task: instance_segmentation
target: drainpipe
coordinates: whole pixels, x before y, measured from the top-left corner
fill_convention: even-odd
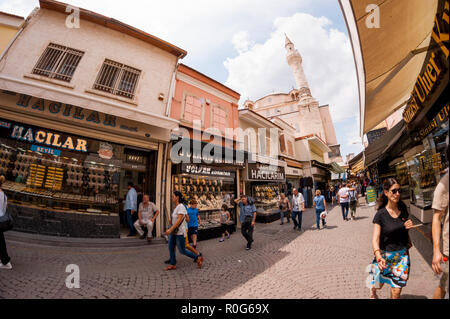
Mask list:
[[[175,90],[176,80],[177,71],[179,63],[179,59],[177,59],[177,60],[174,71],[172,76],[169,93],[167,106],[166,109],[166,114],[164,114],[168,117],[170,116],[171,106],[174,95]]]
[[[39,8],[37,7],[33,9],[33,10],[30,14],[25,20],[22,24],[19,30],[15,35],[11,41],[10,41],[5,49],[0,56],[0,61],[2,60],[5,55],[6,57],[6,55],[10,48],[18,37],[19,37],[28,24],[31,18],[32,18],[36,15],[39,10]]]

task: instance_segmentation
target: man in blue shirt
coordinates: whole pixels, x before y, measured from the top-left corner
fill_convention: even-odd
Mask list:
[[[239,204],[240,210],[241,233],[247,241],[247,245],[246,250],[250,250],[253,240],[253,232],[255,224],[256,216],[256,208],[252,200],[251,203],[247,195],[242,195],[240,199],[236,199],[234,203]]]
[[[127,236],[129,237],[134,236],[136,235],[136,231],[133,224],[134,224],[133,219],[133,215],[137,210],[137,193],[132,182],[128,182],[128,191],[125,202],[124,209],[128,226],[129,226],[130,232]]]

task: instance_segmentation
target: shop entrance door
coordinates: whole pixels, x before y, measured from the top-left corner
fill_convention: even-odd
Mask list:
[[[122,169],[120,175],[120,182],[119,191],[120,197],[123,201],[123,207],[125,203],[126,196],[128,192],[128,183],[131,182],[134,186],[138,195],[137,198],[137,208],[138,208],[144,194],[148,194],[152,202],[156,203],[156,181],[157,151],[150,151],[131,148],[125,148]],[[121,238],[126,237],[130,230],[127,224],[125,215],[122,207],[120,215],[121,217]],[[134,222],[138,218],[137,211],[133,217]],[[154,226],[153,233],[155,234],[156,229]]]

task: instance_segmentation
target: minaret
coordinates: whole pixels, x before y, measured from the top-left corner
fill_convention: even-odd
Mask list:
[[[298,50],[296,50],[294,45],[286,35],[285,43],[285,47],[287,52],[287,62],[293,70],[294,76],[296,82],[297,88],[300,92],[300,95],[306,95],[311,96],[308,83],[302,67],[302,58]]]

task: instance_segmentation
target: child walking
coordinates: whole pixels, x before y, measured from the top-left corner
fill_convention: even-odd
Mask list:
[[[220,240],[218,241],[223,242],[224,242],[225,236],[226,235],[228,240],[230,238],[230,234],[228,231],[228,222],[232,219],[228,210],[228,206],[225,204],[222,205],[221,215],[220,215],[223,232],[222,230],[222,236]]]

